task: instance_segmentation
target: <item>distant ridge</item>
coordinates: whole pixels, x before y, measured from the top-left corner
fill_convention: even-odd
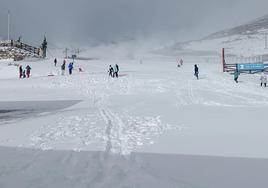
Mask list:
[[[268,15],[266,15],[264,16],[259,18],[242,25],[229,29],[217,32],[210,35],[204,38],[205,39],[213,39],[220,38],[228,36],[237,35],[252,35],[257,34],[263,31],[267,31],[268,29]]]

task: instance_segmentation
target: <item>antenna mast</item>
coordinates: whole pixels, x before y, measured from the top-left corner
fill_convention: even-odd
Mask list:
[[[10,11],[8,9],[8,23],[7,27],[8,31],[8,40],[10,40]]]

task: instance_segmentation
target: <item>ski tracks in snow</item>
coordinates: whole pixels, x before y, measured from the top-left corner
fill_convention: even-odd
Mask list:
[[[51,149],[58,149],[67,146],[79,151],[84,149],[91,144],[100,144],[107,153],[116,153],[124,155],[129,154],[144,145],[149,145],[154,143],[153,141],[154,137],[160,135],[169,130],[181,130],[180,126],[169,125],[162,122],[160,116],[152,117],[142,117],[132,116],[125,112],[120,114],[113,112],[107,108],[103,108],[99,110],[99,114],[88,115],[82,116],[62,117],[56,122],[48,125],[44,125],[40,130],[31,135],[32,146],[40,148],[44,150]]]
[[[177,97],[176,107],[182,107],[188,105],[218,106],[232,107],[259,106],[268,105],[268,95],[267,91],[260,89],[257,84],[250,82],[243,81],[237,85],[232,79],[229,75],[224,74],[218,75],[212,72],[213,73],[208,74],[205,79],[196,80],[192,78],[185,80],[184,79],[184,83],[177,83],[175,87],[175,93]],[[183,80],[183,77],[188,77],[182,74],[182,78],[179,80]]]
[[[56,77],[50,86],[53,88],[58,87],[67,89],[85,98],[90,104],[91,111],[76,114],[69,117],[62,116],[55,122],[43,126],[43,128],[33,134],[31,140],[33,146],[45,149],[51,149],[60,147],[65,144],[74,149],[80,150],[86,149],[90,144],[101,143],[101,148],[107,152],[126,154],[136,150],[143,145],[152,144],[155,136],[163,134],[167,130],[181,129],[181,127],[162,122],[161,116],[136,116],[129,111],[129,106],[113,103],[113,96],[130,96],[130,100],[134,96],[153,96],[157,98],[159,96],[176,97],[170,103],[175,104],[178,108],[189,105],[220,106],[236,107],[237,106],[252,106],[268,104],[268,97],[267,92],[256,89],[256,85],[252,83],[243,83],[235,84],[229,75],[214,73],[207,69],[207,74],[204,79],[196,80],[191,73],[183,72],[166,75],[154,77],[147,77],[147,75],[140,75],[141,77],[134,75],[117,79],[108,78],[101,74],[91,75],[77,75],[65,77]]]
[[[160,135],[169,130],[181,130],[181,127],[174,125],[170,125],[162,122],[160,116],[136,116],[131,114],[125,106],[117,111],[112,108],[111,99],[114,95],[131,95],[144,93],[153,94],[162,93],[168,90],[167,85],[160,79],[150,79],[146,80],[133,78],[123,78],[118,80],[107,78],[103,78],[103,75],[95,75],[90,77],[85,75],[74,77],[61,77],[54,80],[51,87],[60,87],[69,89],[82,95],[91,102],[95,110],[81,114],[74,115],[69,117],[62,116],[54,123],[45,125],[31,136],[32,146],[44,149],[52,149],[64,147],[70,147],[76,150],[82,150],[95,143],[99,143],[104,150],[109,153],[129,154],[144,145],[153,144],[154,137]]]
[[[139,148],[140,146],[153,144],[153,139],[155,136],[163,134],[166,131],[175,129],[179,131],[180,127],[166,124],[162,123],[160,116],[154,117],[140,117],[130,116],[127,112],[119,114],[115,113],[108,109],[101,109],[101,113],[106,123],[106,132],[105,130],[106,136],[106,152],[119,153],[124,155],[129,154]]]

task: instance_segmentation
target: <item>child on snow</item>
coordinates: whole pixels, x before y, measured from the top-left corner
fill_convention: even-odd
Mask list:
[[[26,78],[26,72],[27,71],[23,70],[22,77],[25,78]]]
[[[266,87],[267,85],[267,76],[263,71],[260,78],[261,82],[261,85],[260,83],[261,87],[263,86]]]

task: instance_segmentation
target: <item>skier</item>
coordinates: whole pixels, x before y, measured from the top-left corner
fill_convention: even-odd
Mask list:
[[[31,68],[28,64],[26,67],[26,73],[28,79],[30,76]]]
[[[264,85],[265,88],[267,85],[267,76],[263,71],[260,78],[261,82],[261,87]]]
[[[57,65],[57,59],[55,57],[54,62],[55,68]]]
[[[61,75],[64,75],[65,70],[66,66],[66,60],[64,60],[62,65],[61,66]]]
[[[69,63],[68,67],[69,71],[69,75],[72,75],[73,65],[73,63]]]
[[[194,74],[198,80],[199,78],[199,69],[197,65],[195,63],[194,68],[194,72],[195,72]]]
[[[23,69],[21,64],[19,67],[19,78],[22,78],[23,74]]]
[[[181,67],[180,62],[178,62],[177,67],[180,68]]]
[[[119,66],[116,64],[113,69],[114,69],[114,72],[113,77],[114,77],[118,78]]]
[[[236,70],[234,74],[234,80],[237,84],[238,83],[238,79],[240,74],[238,70]]]
[[[112,64],[111,66],[110,64],[108,72],[110,77],[113,77],[114,71],[113,66],[112,68]]]
[[[183,66],[183,61],[184,60],[180,59],[180,65]]]

